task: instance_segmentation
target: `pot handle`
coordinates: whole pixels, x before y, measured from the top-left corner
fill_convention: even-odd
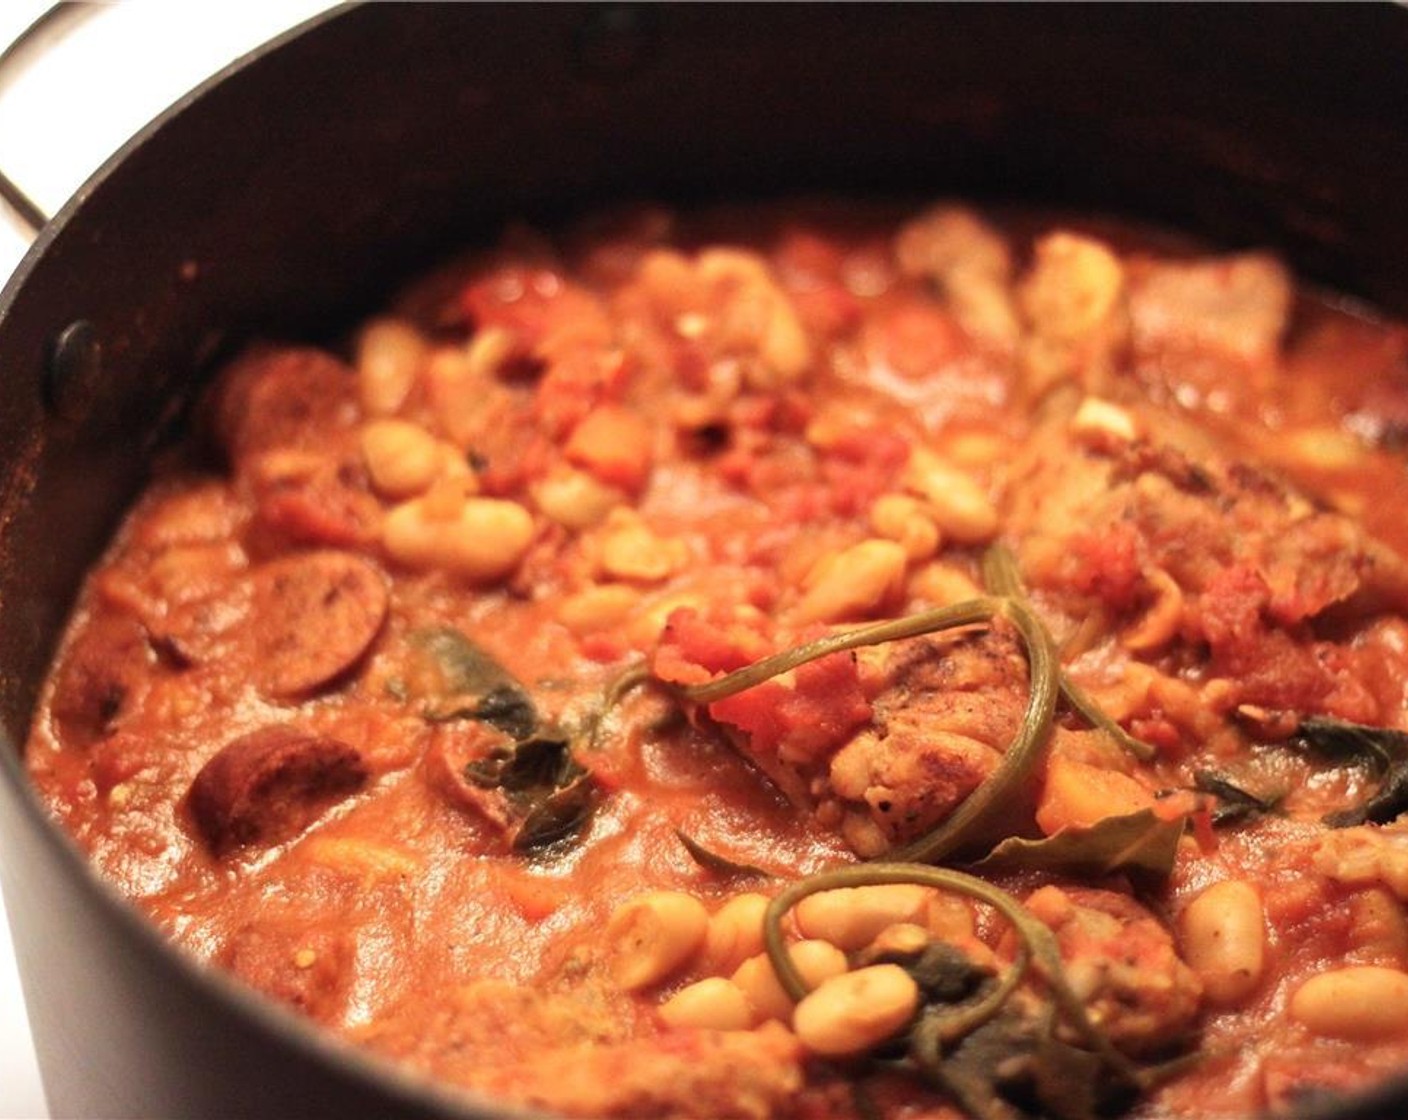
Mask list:
[[[55,26],[71,17],[83,14],[88,5],[74,0],[61,0],[46,9],[0,53],[0,88],[7,80],[7,71],[22,56],[53,30]],[[0,166],[0,197],[28,229],[31,241],[37,235],[50,218],[11,177],[4,168]]]

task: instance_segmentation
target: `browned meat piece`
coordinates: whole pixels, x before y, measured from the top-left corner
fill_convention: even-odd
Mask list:
[[[1165,261],[1134,268],[1129,302],[1136,350],[1151,351],[1167,346],[1204,349],[1247,362],[1263,362],[1275,356],[1286,327],[1292,303],[1292,282],[1281,262],[1265,254],[1247,254],[1238,256],[1182,262]]]
[[[385,577],[369,562],[346,552],[322,551],[289,555],[258,568],[252,575],[253,593],[251,621],[257,656],[254,666],[254,684],[267,695],[275,697],[295,696],[325,684],[358,662],[381,628],[389,604]]]
[[[143,627],[132,617],[124,614],[101,614],[93,617],[78,639],[66,652],[54,684],[50,708],[60,736],[70,745],[86,746],[112,731],[135,690],[145,682],[152,655]]]
[[[1127,895],[1096,889],[1047,887],[1035,891],[1026,901],[1027,907],[1055,932],[1070,983],[1094,1023],[1116,1047],[1134,1056],[1175,1049],[1194,1024],[1202,997],[1202,982],[1176,954],[1171,936],[1150,913]]]
[[[800,1047],[791,1033],[774,1023],[752,1031],[680,1030],[631,1038],[616,998],[584,989],[568,993],[540,991],[486,978],[463,986],[428,1023],[423,1009],[410,1021],[384,1025],[371,1042],[379,1049],[409,1055],[412,1063],[492,1096],[574,1116],[670,1117],[691,1120],[764,1120],[783,1112],[802,1084]]]
[[[970,211],[958,206],[939,206],[922,214],[898,231],[894,249],[902,274],[927,278],[945,297],[964,330],[975,337],[1007,346],[1015,345],[1021,330],[1013,300],[1011,252],[1004,237]]]
[[[248,844],[272,845],[298,834],[332,805],[364,785],[368,772],[357,750],[338,740],[313,736],[285,726],[270,726],[232,740],[200,769],[189,792],[189,807],[197,827],[212,851],[219,855]]]
[[[306,348],[262,348],[247,353],[226,369],[209,402],[210,418],[216,440],[233,462],[238,462],[249,455],[277,448],[318,448],[330,428],[349,426],[356,416],[351,394],[356,382],[351,368],[321,350]]]
[[[1019,302],[1030,328],[1023,344],[1022,361],[1028,394],[1036,398],[1062,380],[1073,379],[1088,388],[1098,388],[1113,378],[1115,361],[1129,336],[1125,270],[1110,248],[1098,240],[1063,230],[1042,237],[1035,245],[1033,266],[1018,288]]]
[[[376,539],[382,516],[381,504],[371,492],[364,468],[355,458],[311,451],[277,450],[255,456],[246,461],[243,477],[248,480],[257,503],[253,539],[257,548],[273,550],[290,545],[351,547],[368,544]]]
[[[296,917],[279,920],[266,919],[239,927],[216,956],[216,961],[258,990],[323,1023],[336,1023],[344,1010],[351,983],[354,948],[350,934],[331,923],[311,926]]]
[[[1345,516],[1319,508],[1296,490],[1174,427],[1132,414],[1129,437],[1092,439],[1076,425],[1053,421],[1030,442],[1009,483],[1006,523],[1028,583],[1071,620],[1102,616],[1124,632],[1128,648],[1143,651],[1168,643],[1208,659],[1211,672],[1236,683],[1224,698],[1228,707],[1251,702],[1275,709],[1326,711],[1372,723],[1378,714],[1333,665],[1340,655],[1320,646],[1308,629],[1311,622],[1331,615],[1342,620],[1408,607],[1408,570],[1401,560]],[[1161,642],[1141,622],[1157,604],[1163,618]]]
[[[926,637],[896,646],[884,665],[882,691],[875,701],[873,726],[850,740],[830,760],[830,790],[844,802],[843,831],[849,843],[862,855],[878,855],[889,847],[917,838],[943,821],[995,769],[1017,729],[1025,702],[1026,664],[1016,637],[1001,625],[987,635],[956,641]]]

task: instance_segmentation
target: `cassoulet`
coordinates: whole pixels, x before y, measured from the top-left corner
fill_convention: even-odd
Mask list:
[[[730,1118],[1241,1117],[1363,1087],[1408,1066],[1408,473],[1408,328],[1305,290],[1269,252],[1216,253],[1109,222],[799,202],[680,216],[654,207],[596,216],[549,237],[524,228],[416,283],[335,350],[266,342],[228,364],[86,586],[37,716],[26,762],[42,797],[105,874],[181,946],[355,1043],[450,1084],[572,1116]]]

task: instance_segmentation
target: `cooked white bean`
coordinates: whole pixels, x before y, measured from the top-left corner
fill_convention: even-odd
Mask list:
[[[882,964],[856,970],[824,981],[797,1005],[792,1024],[799,1040],[811,1052],[832,1057],[860,1054],[896,1035],[912,1020],[918,1005],[919,993],[915,981],[897,964]]]
[[[660,1006],[660,1016],[672,1027],[720,1030],[746,1030],[753,1025],[756,1013],[742,990],[731,981],[722,977],[709,977],[682,989]]]
[[[641,593],[637,589],[621,584],[607,584],[588,587],[565,598],[558,607],[558,620],[571,631],[579,636],[604,630],[624,622],[640,601]]]
[[[582,530],[598,524],[627,499],[622,491],[601,481],[588,472],[570,468],[560,468],[532,486],[532,496],[539,509],[552,520],[569,529]]]
[[[847,953],[868,946],[885,928],[899,923],[924,921],[931,891],[917,884],[884,884],[824,891],[806,897],[795,908],[794,913],[798,928],[804,937],[825,939]]]
[[[610,970],[614,981],[623,990],[632,991],[657,984],[679,969],[699,951],[705,937],[710,916],[701,901],[683,892],[655,891],[631,899],[616,909],[607,925],[606,936],[610,943]]]
[[[1408,974],[1396,969],[1374,966],[1351,966],[1320,974],[1308,980],[1292,995],[1289,1006],[1291,1017],[1319,1036],[1366,1042],[1403,1035],[1408,1029]]]
[[[478,380],[495,375],[517,346],[517,338],[511,330],[496,325],[479,330],[472,338],[465,352],[465,363],[468,374]]]
[[[402,420],[384,419],[371,422],[362,428],[360,443],[364,461],[374,487],[381,493],[393,498],[405,498],[423,492],[437,476],[444,462],[441,445],[433,435],[418,425]]]
[[[1210,1002],[1225,1006],[1240,1003],[1255,991],[1263,977],[1265,966],[1265,916],[1260,894],[1252,884],[1241,880],[1229,880],[1209,886],[1189,904],[1182,916],[1183,948],[1187,962],[1203,981],[1205,993]]]
[[[743,961],[760,953],[763,948],[763,919],[769,900],[766,895],[750,892],[731,897],[711,916],[701,959],[701,967],[708,971],[722,973],[734,971]]]
[[[744,961],[730,978],[747,996],[751,1004],[762,1017],[791,1022],[794,1003],[779,981],[766,954],[761,954]],[[814,988],[828,978],[844,973],[848,966],[845,954],[828,942],[817,940],[803,940],[790,945],[788,949],[791,959],[809,987]]]
[[[931,561],[916,570],[908,581],[908,592],[914,597],[925,600],[937,606],[946,606],[976,598],[982,594],[982,589],[967,573],[954,566],[937,561]]]
[[[609,518],[601,538],[600,564],[602,572],[609,577],[643,583],[660,583],[689,562],[689,549],[683,541],[658,535],[639,518],[623,510]]]
[[[935,554],[941,542],[941,537],[937,526],[922,502],[912,496],[900,494],[885,494],[876,499],[870,510],[870,525],[880,536],[900,543],[904,547],[910,562],[927,560]]]
[[[1099,397],[1088,396],[1083,399],[1070,423],[1072,433],[1089,439],[1112,440],[1123,443],[1131,442],[1139,437],[1140,431],[1136,419],[1128,410]]]
[[[895,541],[871,539],[825,557],[812,568],[805,581],[803,594],[794,611],[797,622],[835,622],[861,617],[872,612],[900,592],[908,560],[906,549]]]
[[[518,565],[532,540],[534,529],[532,516],[520,505],[503,499],[469,498],[446,508],[431,495],[402,503],[389,512],[383,524],[383,545],[393,560],[417,569],[439,569],[473,581],[490,582],[508,575]]]
[[[956,541],[969,544],[984,543],[995,537],[998,526],[997,511],[988,496],[973,478],[927,449],[920,447],[913,450],[902,476],[903,486],[927,500],[931,514],[940,531]]]
[[[406,401],[429,355],[428,343],[416,328],[402,319],[378,319],[370,322],[358,337],[355,362],[358,373],[358,394],[363,410],[369,417],[384,417],[394,415]]]

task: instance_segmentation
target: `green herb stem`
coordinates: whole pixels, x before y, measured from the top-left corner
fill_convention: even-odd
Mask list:
[[[1108,715],[1061,669],[1059,673],[1060,692],[1069,707],[1080,715],[1088,724],[1109,736],[1123,749],[1141,761],[1149,761],[1156,757],[1157,751],[1153,746],[1131,735]],[[1005,596],[1027,604],[1026,594],[1011,551],[1000,545],[995,545],[986,552],[982,561],[982,574],[985,587],[991,594]]]
[[[834,653],[906,639],[938,631],[985,623],[1003,610],[1002,599],[981,598],[952,606],[939,608],[832,634],[776,653],[708,682],[692,685],[672,687],[680,697],[690,702],[707,705],[740,693],[809,662]]]
[[[1040,972],[1058,1013],[1073,1027],[1088,1047],[1108,1068],[1134,1085],[1142,1084],[1138,1070],[1093,1023],[1067,980],[1057,941],[1052,931],[1011,895],[981,879],[955,870],[922,864],[889,862],[855,865],[825,871],[793,883],[772,899],[764,915],[764,945],[772,966],[784,990],[795,1000],[803,999],[810,989],[787,952],[781,922],[790,910],[808,896],[830,890],[885,884],[917,884],[968,897],[991,906],[1012,926],[1022,948],[996,988],[961,1016],[943,1016],[924,1024],[924,1034],[939,1047],[977,1029],[999,1011],[1032,964]]]

